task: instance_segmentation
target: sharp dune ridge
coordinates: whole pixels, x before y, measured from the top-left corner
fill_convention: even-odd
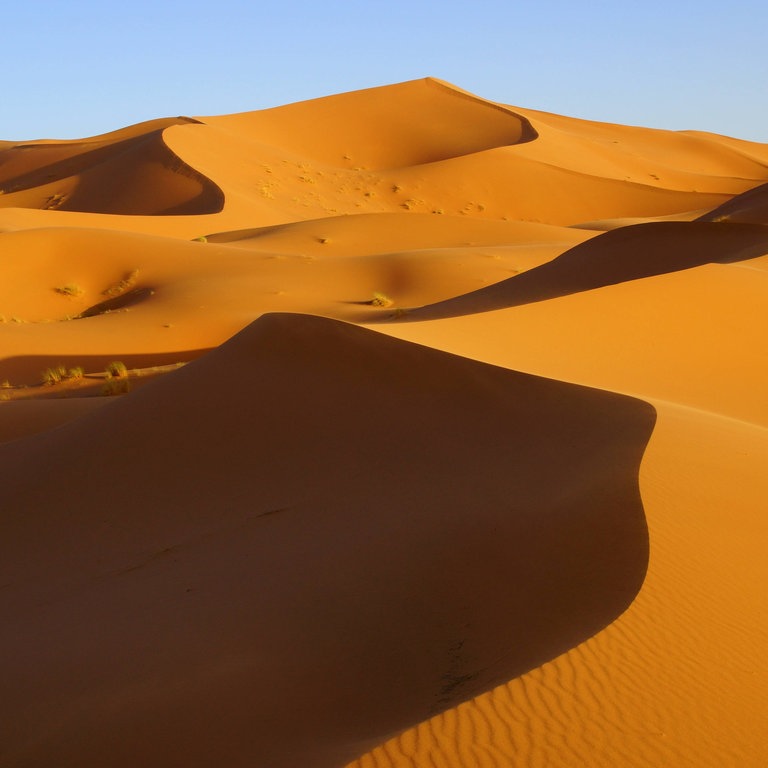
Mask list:
[[[251,112],[159,119],[78,141],[0,142],[0,603],[3,694],[0,698],[0,767],[249,765],[267,768],[458,768],[689,765],[705,768],[762,768],[766,763],[764,566],[768,364],[760,335],[768,317],[767,145],[694,131],[672,132],[594,122],[489,101],[432,77]]]

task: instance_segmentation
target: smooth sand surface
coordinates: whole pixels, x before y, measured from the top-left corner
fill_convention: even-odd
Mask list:
[[[442,81],[430,78],[238,115],[159,119],[83,141],[0,142],[0,549],[0,767],[209,766],[408,768],[627,766],[761,768],[768,763],[765,587],[768,480],[768,360],[762,334],[768,320],[768,146],[700,132],[672,132],[596,123],[490,102]]]

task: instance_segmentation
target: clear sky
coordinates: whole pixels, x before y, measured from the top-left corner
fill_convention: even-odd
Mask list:
[[[386,0],[217,0],[136,0],[123,4],[108,0],[38,0],[34,4],[9,1],[3,12],[3,75],[0,102],[0,139],[77,138],[98,134],[151,118],[180,115],[199,116],[254,110],[346,91],[431,76],[447,80],[482,97],[509,104],[597,120],[661,128],[705,130],[768,143],[768,1],[725,2],[709,0],[583,1],[553,0],[443,0],[436,2]]]

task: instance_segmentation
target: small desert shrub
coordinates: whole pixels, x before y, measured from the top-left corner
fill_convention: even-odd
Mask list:
[[[207,243],[208,241],[206,236],[200,236],[193,239],[193,242],[198,242]]]
[[[119,395],[128,393],[131,387],[130,382],[126,379],[116,379],[112,378],[106,380],[102,386],[101,391],[102,395],[109,396]]]
[[[84,376],[84,369],[79,366],[68,369],[64,378],[71,380],[81,380]]]
[[[72,297],[78,297],[83,295],[84,291],[79,285],[75,284],[65,284],[67,285],[59,286],[54,288],[55,292],[64,295]]]
[[[42,374],[42,380],[44,385],[54,385],[61,382],[66,377],[67,371],[66,367],[62,365],[47,368]]]
[[[108,379],[124,379],[128,377],[128,370],[125,364],[119,361],[112,362],[106,367],[105,372]]]
[[[372,300],[370,302],[371,306],[382,307],[388,307],[392,306],[394,302],[390,298],[384,294],[379,292],[374,292]]]
[[[4,380],[0,383],[0,388],[7,389],[13,388],[12,387],[12,385],[8,379]]]
[[[62,205],[66,198],[66,195],[58,193],[50,196],[45,200],[43,205],[43,209],[48,210],[52,210],[57,208]]]

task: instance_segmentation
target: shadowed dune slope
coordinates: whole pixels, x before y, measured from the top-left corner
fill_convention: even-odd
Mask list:
[[[729,225],[707,222],[652,222],[612,230],[572,248],[553,260],[521,274],[465,295],[409,311],[405,319],[422,320],[488,311],[546,300],[629,281],[688,269],[710,263],[731,263],[768,254],[768,229],[759,225]]]
[[[95,213],[139,215],[169,215],[214,213],[223,207],[223,194],[215,184],[187,165],[168,148],[163,138],[164,130],[173,125],[195,123],[191,118],[173,118],[153,121],[82,141],[42,141],[14,144],[0,150],[0,207],[26,207]]]
[[[0,426],[0,443],[9,441],[48,430],[56,426],[76,419],[84,414],[97,409],[109,402],[106,398],[80,398],[49,400],[22,401],[4,404]]]
[[[607,625],[629,605],[644,579],[648,555],[647,531],[638,492],[638,466],[655,420],[653,408],[638,400],[488,366],[334,321],[299,315],[266,315],[212,353],[185,368],[55,430],[0,446],[0,499],[4,630],[0,644],[5,694],[0,701],[0,751],[3,768],[116,766],[341,765],[393,733],[557,656]],[[211,409],[209,395],[214,386],[227,394]],[[47,467],[47,484],[37,482],[40,466]]]
[[[768,224],[768,184],[763,184],[734,197],[725,203],[700,217],[699,221],[712,221],[723,222]]]

